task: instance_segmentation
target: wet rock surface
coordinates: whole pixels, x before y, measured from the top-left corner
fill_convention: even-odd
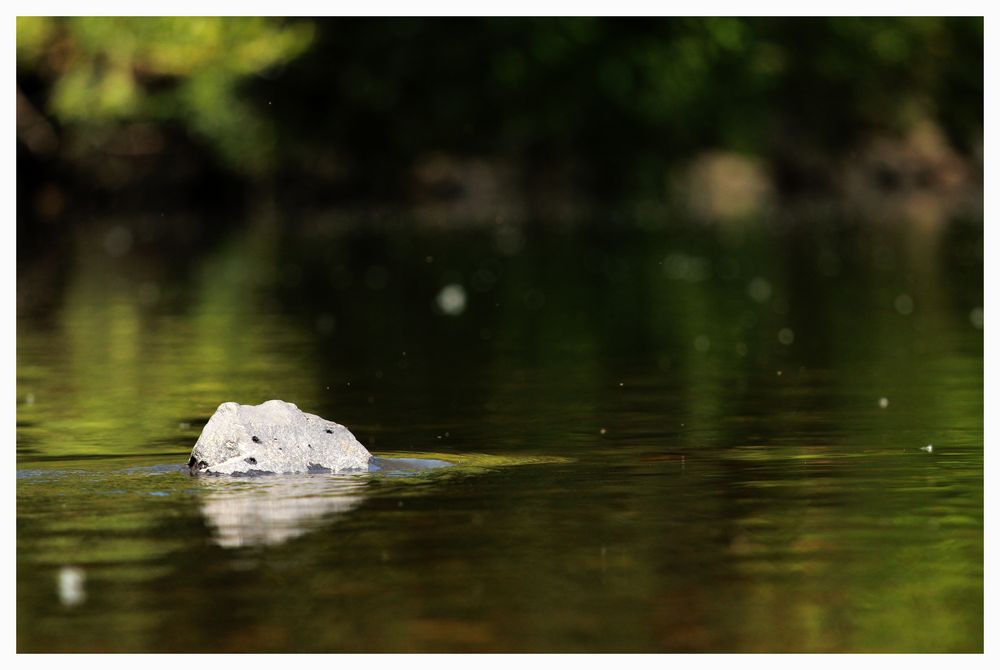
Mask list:
[[[373,457],[345,426],[302,411],[296,405],[279,400],[271,400],[259,405],[243,405],[233,402],[223,403],[210,418],[192,451],[188,466],[192,473],[217,474],[300,473],[323,471],[339,472],[357,470],[367,471]]]

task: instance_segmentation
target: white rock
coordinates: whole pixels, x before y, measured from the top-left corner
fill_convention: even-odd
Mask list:
[[[242,405],[233,402],[222,403],[205,426],[187,462],[191,472],[215,474],[266,473],[302,473],[323,469],[338,472],[349,470],[368,470],[372,456],[347,428],[339,424],[299,410],[296,405],[278,400],[270,400],[258,406]]]

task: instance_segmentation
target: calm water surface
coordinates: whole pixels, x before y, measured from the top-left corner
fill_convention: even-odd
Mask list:
[[[145,218],[90,221],[63,251],[19,255],[17,349],[17,646],[22,651],[973,651],[983,649],[983,302],[981,223],[935,226],[807,221],[728,228],[645,225],[542,233],[531,227],[441,231],[407,228],[341,232],[321,222],[295,226],[256,224],[182,251],[145,237]],[[193,478],[181,467],[207,418],[223,400],[256,403],[277,397],[347,425],[375,455],[446,460],[450,468],[343,476]]]

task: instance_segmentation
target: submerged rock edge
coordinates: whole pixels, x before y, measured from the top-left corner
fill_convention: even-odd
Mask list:
[[[367,471],[373,456],[345,426],[302,411],[295,404],[275,399],[256,405],[242,405],[235,402],[222,402],[206,424],[191,453],[187,466],[192,474],[261,474],[304,473],[319,470],[328,470],[332,472]]]

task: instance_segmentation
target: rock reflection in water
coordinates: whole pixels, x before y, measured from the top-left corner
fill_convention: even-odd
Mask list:
[[[354,476],[308,475],[284,475],[235,480],[229,478],[205,479],[205,486],[209,489],[203,500],[201,511],[213,531],[214,541],[222,547],[231,548],[280,544],[304,534],[358,507],[363,502],[366,479]]]

